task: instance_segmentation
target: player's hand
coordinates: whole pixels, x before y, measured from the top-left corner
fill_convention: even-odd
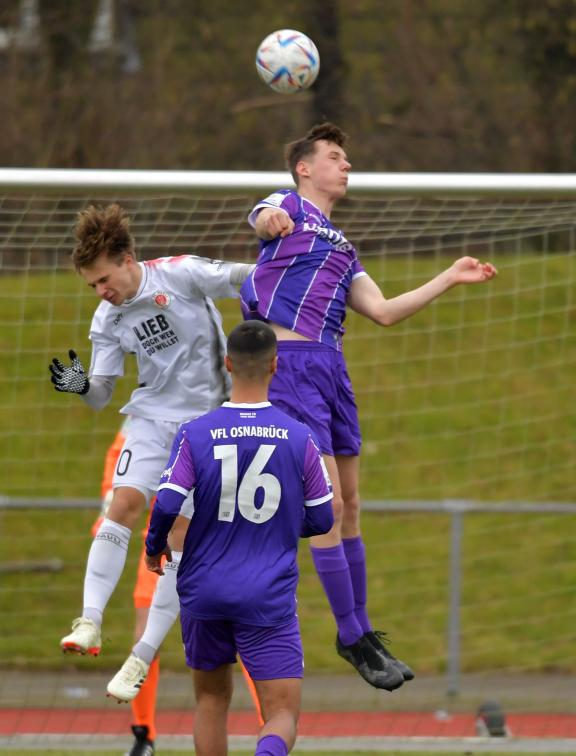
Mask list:
[[[70,348],[69,355],[71,362],[70,366],[65,366],[57,358],[53,358],[52,363],[48,366],[52,374],[51,380],[56,390],[60,392],[65,392],[81,394],[85,394],[89,389],[89,382],[87,374],[80,360],[74,351]]]
[[[282,238],[292,233],[295,225],[293,220],[285,211],[278,209],[267,213],[264,222],[264,228],[270,239],[280,236]]]
[[[493,279],[497,274],[497,269],[490,263],[482,263],[477,259],[469,256],[465,256],[455,261],[449,270],[452,280],[454,284],[465,284],[480,283]]]
[[[172,559],[171,548],[167,545],[163,551],[153,556],[146,554],[145,557],[145,563],[148,570],[161,576],[165,573],[162,568],[162,559],[164,555],[169,563]]]

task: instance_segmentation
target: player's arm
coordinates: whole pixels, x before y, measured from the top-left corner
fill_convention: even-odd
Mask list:
[[[330,531],[334,523],[334,518],[332,504],[332,486],[325,463],[313,438],[308,436],[304,459],[304,517],[300,535],[304,538],[323,534]]]
[[[229,276],[230,285],[238,287],[242,285],[242,284],[254,269],[256,264],[238,263],[233,263],[229,264]]]
[[[71,348],[69,351],[70,365],[64,365],[56,356],[50,364],[51,380],[56,391],[66,393],[74,393],[80,395],[87,405],[95,409],[101,409],[108,404],[112,395],[116,379],[114,376],[92,376],[90,380],[81,360]]]
[[[79,394],[87,405],[98,410],[107,405],[111,398],[117,377],[123,375],[125,354],[118,338],[110,334],[110,327],[107,320],[107,311],[101,304],[97,309],[93,317],[89,337],[92,343],[92,350],[90,368],[87,372],[74,350],[69,350],[70,365],[64,365],[58,358],[54,358],[49,366],[52,382],[56,391]]]
[[[150,519],[150,523],[145,541],[146,556],[145,561],[147,569],[163,576],[162,557],[166,556],[167,560],[171,561],[171,553],[168,543],[168,536],[180,511],[182,504],[186,498],[185,494],[166,488],[158,492],[154,508]]]
[[[189,255],[178,262],[182,276],[187,277],[193,290],[200,296],[205,296],[215,299],[230,297],[235,299],[238,295],[238,289],[254,269],[256,265],[248,263],[233,263],[220,260],[199,257],[193,255]]]
[[[91,376],[89,382],[89,390],[82,397],[84,402],[93,409],[97,410],[101,410],[109,403],[112,396],[116,380],[116,376]]]
[[[168,535],[171,530],[184,502],[195,486],[195,472],[190,447],[187,441],[185,427],[182,426],[175,437],[169,461],[160,481],[157,496],[145,542],[146,554],[145,561],[148,569],[162,576],[162,556],[166,555],[168,561],[171,561],[171,553],[168,544]]]
[[[454,262],[451,266],[423,285],[417,288],[390,299],[386,299],[376,283],[367,275],[361,275],[354,278],[350,290],[347,303],[352,310],[383,326],[389,326],[406,319],[421,310],[438,297],[456,285],[463,284],[483,283],[492,279],[497,273],[496,269],[491,263],[483,263],[473,257],[462,257]]]
[[[284,237],[292,233],[295,224],[288,212],[280,208],[267,207],[260,210],[257,215],[254,222],[254,228],[258,237],[266,241],[271,240],[279,236]]]
[[[301,537],[306,538],[327,533],[330,531],[334,523],[334,519],[332,503],[332,495],[328,500],[316,505],[311,505],[307,503],[305,506],[305,516],[301,531]]]

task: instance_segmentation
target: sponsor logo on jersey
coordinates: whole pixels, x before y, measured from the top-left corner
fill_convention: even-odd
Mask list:
[[[157,315],[142,322],[137,326],[133,326],[133,331],[140,343],[141,347],[145,350],[148,355],[154,354],[154,352],[169,348],[174,344],[178,343],[179,339],[171,327],[164,314],[157,314]]]
[[[265,203],[274,206],[279,207],[286,198],[286,195],[282,193],[273,193],[266,198]]]
[[[152,296],[153,303],[160,308],[164,309],[168,307],[171,302],[171,298],[169,294],[163,291],[157,290]]]
[[[349,242],[340,231],[321,226],[315,223],[304,222],[302,231],[315,233],[318,237],[328,242],[336,249],[340,251],[347,252],[354,249],[353,245]]]

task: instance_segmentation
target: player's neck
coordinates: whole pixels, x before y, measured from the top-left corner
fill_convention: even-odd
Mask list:
[[[321,210],[325,217],[330,218],[331,212],[336,201],[336,198],[333,198],[321,192],[316,191],[313,187],[299,187],[298,192],[299,195],[308,200]]]
[[[133,299],[138,292],[143,277],[143,273],[140,265],[136,261],[136,264],[133,270],[131,275],[132,283],[132,291],[128,293],[127,299]]]
[[[230,402],[237,404],[257,404],[269,401],[268,396],[268,385],[256,386],[252,384],[244,384],[241,382],[236,381],[232,387],[230,398]]]

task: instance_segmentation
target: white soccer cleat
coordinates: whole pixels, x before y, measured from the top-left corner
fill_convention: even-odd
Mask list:
[[[90,619],[83,617],[79,617],[74,620],[72,624],[72,632],[61,640],[60,645],[64,653],[88,654],[98,656],[102,646],[100,628]]]
[[[149,670],[150,665],[131,653],[120,669],[107,685],[107,695],[114,698],[122,702],[130,702],[136,697],[145,681]]]

